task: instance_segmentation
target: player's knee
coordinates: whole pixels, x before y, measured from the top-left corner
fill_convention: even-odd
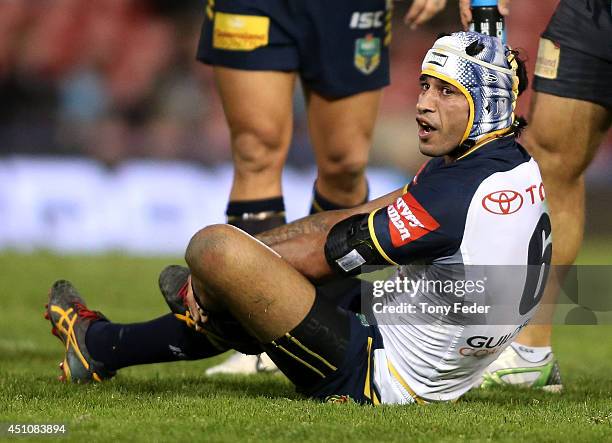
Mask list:
[[[538,163],[539,167],[544,178],[549,181],[553,180],[568,183],[579,179],[588,165],[588,161],[583,160],[583,152],[573,152],[574,149],[578,149],[576,145],[536,136],[530,136],[526,134],[525,141],[525,145],[529,152]]]
[[[286,142],[280,128],[271,127],[266,128],[262,127],[257,129],[247,130],[242,131],[232,134],[232,141],[234,165],[238,173],[251,173],[256,174],[282,167],[283,160],[285,153],[285,146]]]
[[[231,260],[231,256],[235,251],[231,251],[231,239],[237,229],[227,225],[212,225],[199,230],[191,239],[188,245],[185,255],[185,259],[192,272],[200,277],[205,277],[212,268],[218,269]]]
[[[338,154],[330,154],[326,155],[318,161],[319,176],[321,179],[330,181],[351,183],[360,179],[363,175],[368,162],[368,156],[367,152],[353,151],[344,151]]]

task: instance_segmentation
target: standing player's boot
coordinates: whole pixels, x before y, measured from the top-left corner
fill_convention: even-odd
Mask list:
[[[280,371],[274,363],[266,353],[264,353],[257,355],[250,355],[242,354],[237,352],[232,355],[222,363],[207,369],[205,373],[207,375],[226,374],[242,374],[271,373],[280,374]]]
[[[563,387],[560,375],[559,365],[552,351],[542,360],[538,362],[531,362],[525,359],[510,345],[500,354],[499,358],[488,366],[482,376],[480,387],[487,388],[494,386],[509,385],[541,389],[553,393],[561,392]]]
[[[46,307],[45,318],[51,321],[52,327],[52,333],[65,344],[65,357],[60,366],[62,373],[59,379],[63,381],[82,382],[100,381],[112,378],[117,372],[107,369],[104,364],[93,359],[88,352],[85,342],[86,333],[90,325],[97,320],[109,321],[101,312],[89,310],[86,306],[85,302],[71,283],[64,280],[59,280],[54,283],[49,293],[49,301]]]
[[[235,349],[248,354],[260,354],[261,346],[257,340],[246,332],[242,326],[231,316],[220,313],[208,313],[206,323],[197,323],[198,328],[196,330],[196,322],[191,315],[186,300],[188,288],[188,278],[190,273],[187,267],[176,265],[169,265],[160,272],[158,283],[160,290],[171,311],[176,318],[184,322],[188,327],[204,334],[212,345],[221,351]]]

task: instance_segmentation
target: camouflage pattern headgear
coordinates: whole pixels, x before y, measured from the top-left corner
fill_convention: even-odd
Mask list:
[[[436,77],[457,87],[467,98],[470,109],[468,124],[460,145],[469,139],[476,142],[488,134],[496,132],[502,132],[514,123],[514,111],[518,95],[519,80],[517,76],[518,66],[513,53],[497,38],[474,32],[459,32],[439,38],[425,56],[422,66],[422,74]]]

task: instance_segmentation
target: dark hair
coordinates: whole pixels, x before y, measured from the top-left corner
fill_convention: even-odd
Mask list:
[[[524,117],[520,116],[515,116],[515,120],[511,126],[511,130],[509,133],[513,134],[515,138],[516,138],[520,137],[524,129],[528,126],[528,122],[527,121]]]
[[[516,74],[519,80],[518,91],[519,96],[529,87],[529,79],[526,66],[525,59],[520,57],[520,51],[518,50],[511,50],[511,56],[513,56],[517,64],[517,70]],[[528,126],[527,120],[523,117],[517,115],[511,127],[511,132],[517,139],[521,135],[523,130]]]
[[[517,76],[519,80],[518,92],[519,96],[528,88],[529,84],[529,79],[526,66],[526,60],[520,57],[520,52],[517,48],[517,50],[511,50],[510,52],[514,59],[517,63]]]

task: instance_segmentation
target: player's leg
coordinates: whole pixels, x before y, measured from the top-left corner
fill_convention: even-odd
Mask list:
[[[369,197],[365,174],[382,88],[389,84],[389,50],[393,2],[382,0],[339,0],[334,3],[334,14],[329,14],[327,2],[318,0],[304,3],[299,7],[302,19],[297,21],[305,38],[298,42],[301,63],[300,74],[307,96],[309,130],[318,168],[318,176],[315,184],[312,212],[354,206],[362,203]]]
[[[192,360],[215,356],[226,350],[213,343],[204,335],[189,328],[171,313],[148,322],[127,324],[112,323],[101,313],[90,310],[76,289],[69,282],[61,280],[55,283],[51,289],[46,314],[52,325],[52,332],[64,343],[65,355],[60,367],[63,373],[61,379],[70,381],[79,382],[99,381],[110,378],[121,368],[134,365],[183,360]]]
[[[508,383],[534,385],[526,376],[535,377],[538,370],[551,372],[553,379],[557,368],[551,346],[552,320],[560,283],[563,279],[564,267],[572,264],[577,256],[582,240],[584,225],[584,174],[612,121],[612,89],[608,80],[612,75],[612,53],[608,38],[612,30],[612,20],[603,7],[603,2],[596,1],[589,5],[561,1],[541,38],[536,65],[529,126],[522,141],[527,149],[537,161],[541,170],[551,217],[554,241],[552,262],[556,267],[551,274],[539,309],[531,322],[504,353],[515,353],[503,362],[500,357],[487,371],[502,371],[506,376],[503,381]],[[560,387],[558,376],[556,383]]]
[[[315,185],[313,203],[320,209],[326,210],[359,205],[367,200],[368,188],[365,173],[382,90],[374,90],[336,99],[329,99],[315,92],[310,92],[308,102],[308,123],[318,169],[317,179]]]
[[[273,251],[255,239],[229,226],[219,225],[202,229],[191,239],[185,257],[191,271],[194,293],[202,307],[206,310],[210,321],[221,312],[228,311],[248,331],[261,342],[270,357],[301,392],[320,398],[335,394],[347,394],[359,401],[371,401],[369,397],[364,398],[364,385],[371,391],[368,370],[372,350],[381,345],[372,327],[362,325],[354,314],[338,307],[317,294],[314,286],[303,276]]]
[[[562,387],[558,366],[552,348],[552,322],[557,298],[568,267],[575,261],[583,238],[585,202],[584,173],[612,122],[612,112],[599,105],[589,102],[556,96],[544,93],[535,93],[532,102],[530,125],[522,141],[540,166],[551,217],[554,240],[552,263],[555,267],[552,271],[539,308],[529,325],[525,327],[510,346],[487,369],[484,375],[484,386],[502,383],[539,387],[557,393]]]
[[[220,354],[232,348],[250,355],[260,354],[262,350],[259,342],[245,332],[241,325],[235,319],[224,317],[216,318],[216,323],[210,327],[211,322],[206,323],[205,328],[198,329],[188,309],[186,297],[189,286],[189,269],[183,266],[171,265],[163,269],[159,277],[159,288],[172,313],[146,322],[125,324],[113,323],[99,312],[88,309],[84,300],[72,285],[65,281],[57,281],[51,289],[45,317],[52,323],[52,331],[65,345],[65,357],[60,367],[63,373],[62,379],[77,382],[99,381],[110,378],[121,368],[135,365],[207,358]],[[215,327],[224,331],[222,338],[214,334]]]
[[[282,199],[281,174],[290,143],[293,122],[292,101],[295,78],[295,73],[264,71],[248,71],[216,66],[213,70],[230,132],[234,170],[234,175],[227,212],[228,221],[254,235],[284,223],[284,207]]]
[[[584,174],[612,123],[612,88],[607,80],[612,74],[612,52],[609,45],[597,46],[601,39],[612,31],[612,20],[601,17],[603,21],[596,32],[592,26],[585,31],[567,30],[566,20],[580,20],[586,24],[599,19],[587,11],[577,17],[574,10],[568,9],[561,4],[544,34],[555,40],[561,38],[562,43],[560,47],[547,38],[541,39],[534,81],[534,91],[530,112],[530,122],[523,141],[526,147],[538,162],[542,175],[551,214],[553,233],[556,238],[553,249],[552,264],[559,266],[571,265],[577,257],[583,238],[585,210],[585,195]],[[525,328],[517,339],[517,343],[540,348],[543,353],[551,343],[551,322],[558,290],[558,282],[564,278],[560,274],[547,286],[540,310],[529,327]],[[567,46],[566,39],[570,39],[577,48],[593,42],[588,51],[574,49],[572,45]],[[560,36],[569,33],[565,40]],[[561,274],[564,268],[556,268]]]
[[[293,122],[292,101],[295,78],[295,73],[260,71],[244,71],[219,67],[215,67],[215,75],[231,136],[234,167],[234,177],[227,212],[228,222],[253,235],[275,227],[285,222],[285,216],[281,185],[281,174],[289,147]],[[254,373],[263,370],[275,370],[274,365],[262,363],[267,361],[266,357],[250,356],[234,354],[226,361],[207,370],[208,375],[220,373]]]
[[[281,177],[291,138],[293,120],[292,101],[296,74],[283,72],[238,70],[216,66],[215,76],[230,131],[234,169],[234,176],[227,211],[227,222],[253,235],[286,223],[281,185]],[[275,369],[273,365],[262,363],[267,361],[266,357],[235,354],[227,361],[207,370],[208,375],[219,373],[249,373]]]
[[[269,342],[291,329],[303,319],[311,307],[315,296],[315,288],[307,279],[267,246],[237,229],[226,225],[213,225],[203,229],[194,235],[188,246],[185,258],[191,272],[194,293],[204,311],[209,311],[211,316],[216,312],[228,311],[255,337],[262,342]]]
[[[291,26],[291,19],[286,2],[282,0],[254,0],[247,2],[236,2],[232,0],[207,1],[197,57],[202,62],[213,66],[218,90],[222,101],[231,136],[231,144],[235,171],[227,212],[229,222],[238,226],[252,234],[258,233],[284,223],[284,206],[281,194],[281,171],[289,146],[292,128],[292,101],[295,76],[292,72],[298,69],[299,61]]]
[[[584,173],[604,138],[612,122],[612,111],[594,103],[542,93],[535,93],[532,104],[530,125],[524,137],[524,144],[540,166],[551,216],[553,232],[562,233],[554,244],[552,260],[552,265],[570,265],[575,261],[582,243],[585,218],[585,194]],[[556,299],[559,289],[557,282],[563,279],[561,275],[547,287],[542,301],[543,307],[532,321],[533,325],[527,326],[517,338],[516,342],[527,346],[542,347],[551,346],[552,327],[551,323]]]
[[[369,197],[368,186],[365,174],[377,114],[382,93],[381,89],[354,94],[343,98],[330,99],[311,91],[307,93],[308,101],[308,117],[309,129],[318,169],[317,178],[314,185],[311,213],[327,210],[332,210],[351,207],[364,203]],[[360,294],[360,281],[356,279],[344,279],[329,283],[317,288],[320,294],[341,303],[350,299],[349,293]]]

